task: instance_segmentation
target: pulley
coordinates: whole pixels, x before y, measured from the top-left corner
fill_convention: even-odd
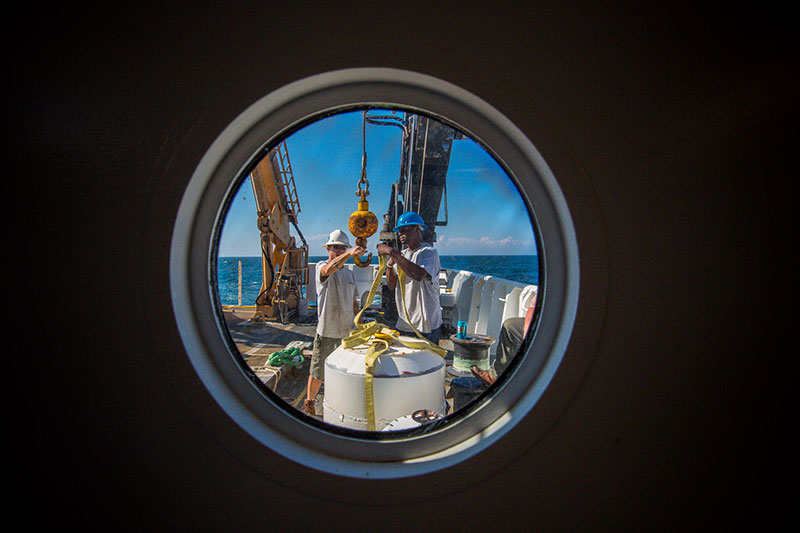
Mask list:
[[[369,205],[366,199],[368,191],[360,191],[355,194],[361,195],[358,204],[358,209],[352,213],[349,219],[348,227],[353,236],[356,237],[355,243],[359,246],[366,248],[367,242],[367,238],[373,235],[378,230],[378,220],[375,214],[369,211]],[[358,255],[353,258],[355,264],[363,269],[371,264],[372,255],[370,252],[365,262]]]

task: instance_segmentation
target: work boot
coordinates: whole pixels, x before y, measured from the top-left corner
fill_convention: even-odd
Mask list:
[[[307,414],[312,416],[316,415],[315,404],[315,399],[306,399],[303,404],[302,411]]]

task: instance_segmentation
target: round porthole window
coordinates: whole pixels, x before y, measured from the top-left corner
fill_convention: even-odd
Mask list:
[[[577,247],[571,218],[555,177],[530,140],[498,111],[469,92],[429,76],[389,69],[354,69],[327,73],[295,82],[258,100],[222,132],[199,163],[185,193],[174,228],[170,267],[174,313],[191,363],[211,395],[232,419],[264,446],[308,467],[351,477],[389,478],[411,476],[446,468],[494,444],[536,404],[560,365],[577,311],[579,269]]]

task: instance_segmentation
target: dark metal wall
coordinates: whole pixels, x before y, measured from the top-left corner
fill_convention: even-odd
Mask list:
[[[327,528],[338,522],[369,531],[388,526],[458,531],[488,528],[554,530],[727,528],[735,524],[768,525],[782,516],[788,495],[777,482],[788,476],[789,379],[794,357],[782,344],[791,334],[788,303],[795,286],[787,279],[794,239],[788,163],[793,152],[797,57],[784,18],[766,9],[748,13],[655,3],[556,2],[525,8],[466,3],[438,7],[414,2],[382,7],[259,3],[203,4],[172,2],[149,6],[75,5],[12,13],[7,20],[24,34],[5,46],[11,62],[7,152],[14,218],[7,224],[12,262],[9,337],[22,342],[5,357],[13,359],[7,433],[14,444],[13,508],[32,525],[98,525],[118,529],[267,530]],[[489,450],[445,472],[396,481],[346,480],[295,465],[259,445],[224,415],[191,369],[172,316],[168,277],[170,237],[181,195],[199,159],[221,130],[252,102],[284,84],[320,72],[359,65],[410,69],[455,83],[491,103],[526,133],[556,172],[575,220],[584,277],[576,330],[568,355],[582,371],[564,375],[553,393],[570,396],[564,406],[543,402],[540,411],[554,408],[557,421],[539,436],[530,417]]]

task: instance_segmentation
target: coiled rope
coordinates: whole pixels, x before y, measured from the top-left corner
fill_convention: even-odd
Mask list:
[[[268,358],[267,364],[271,366],[276,366],[285,365],[296,366],[301,364],[304,362],[304,358],[300,349],[295,347],[287,348],[270,354]]]

